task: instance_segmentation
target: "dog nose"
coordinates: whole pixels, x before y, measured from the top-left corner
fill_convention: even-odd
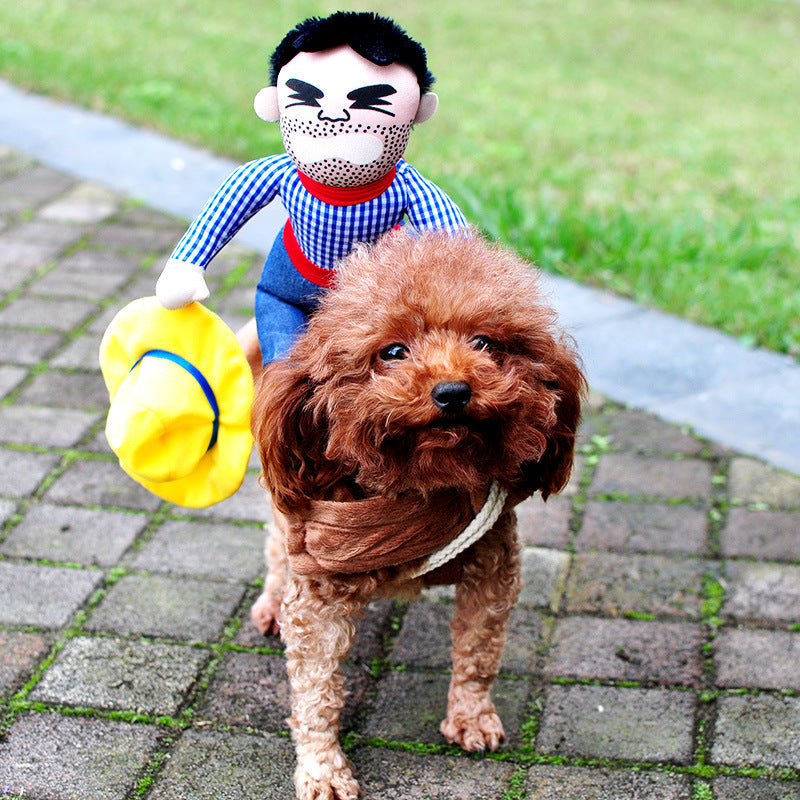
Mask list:
[[[465,409],[471,398],[471,389],[468,383],[461,381],[453,382],[440,382],[433,389],[431,394],[434,404],[446,414],[456,414],[461,412]]]

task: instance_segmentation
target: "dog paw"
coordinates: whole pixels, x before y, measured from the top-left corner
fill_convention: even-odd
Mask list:
[[[281,601],[263,592],[253,605],[251,609],[251,619],[256,628],[264,635],[278,635],[280,632],[280,602]]]
[[[449,716],[441,723],[441,732],[450,743],[459,745],[464,751],[484,753],[488,750],[492,752],[496,751],[505,738],[503,726],[497,714],[493,711],[485,711],[474,717]]]
[[[354,778],[349,767],[336,771],[327,779],[314,777],[299,765],[295,775],[295,787],[298,800],[357,800],[360,794],[358,783]]]

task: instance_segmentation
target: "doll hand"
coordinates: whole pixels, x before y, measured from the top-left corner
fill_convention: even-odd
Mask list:
[[[201,301],[209,298],[209,291],[204,278],[204,269],[197,265],[170,259],[165,266],[156,284],[156,297],[164,308],[172,310],[183,307],[194,301]]]

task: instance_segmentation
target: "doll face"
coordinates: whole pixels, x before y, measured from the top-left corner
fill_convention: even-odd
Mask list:
[[[402,64],[379,66],[360,56],[347,45],[316,53],[300,52],[279,71],[277,85],[281,133],[285,149],[300,170],[317,182],[336,187],[360,186],[379,179],[395,166],[405,150],[413,123],[420,107],[420,89],[414,71]]]

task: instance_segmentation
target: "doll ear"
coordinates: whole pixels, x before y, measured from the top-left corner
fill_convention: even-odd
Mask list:
[[[254,109],[257,115],[263,120],[269,122],[274,122],[279,120],[280,116],[277,86],[270,86],[261,89],[257,94],[254,100]]]
[[[426,122],[433,116],[438,106],[438,97],[436,93],[431,92],[427,92],[421,95],[420,104],[413,122],[419,124]]]

